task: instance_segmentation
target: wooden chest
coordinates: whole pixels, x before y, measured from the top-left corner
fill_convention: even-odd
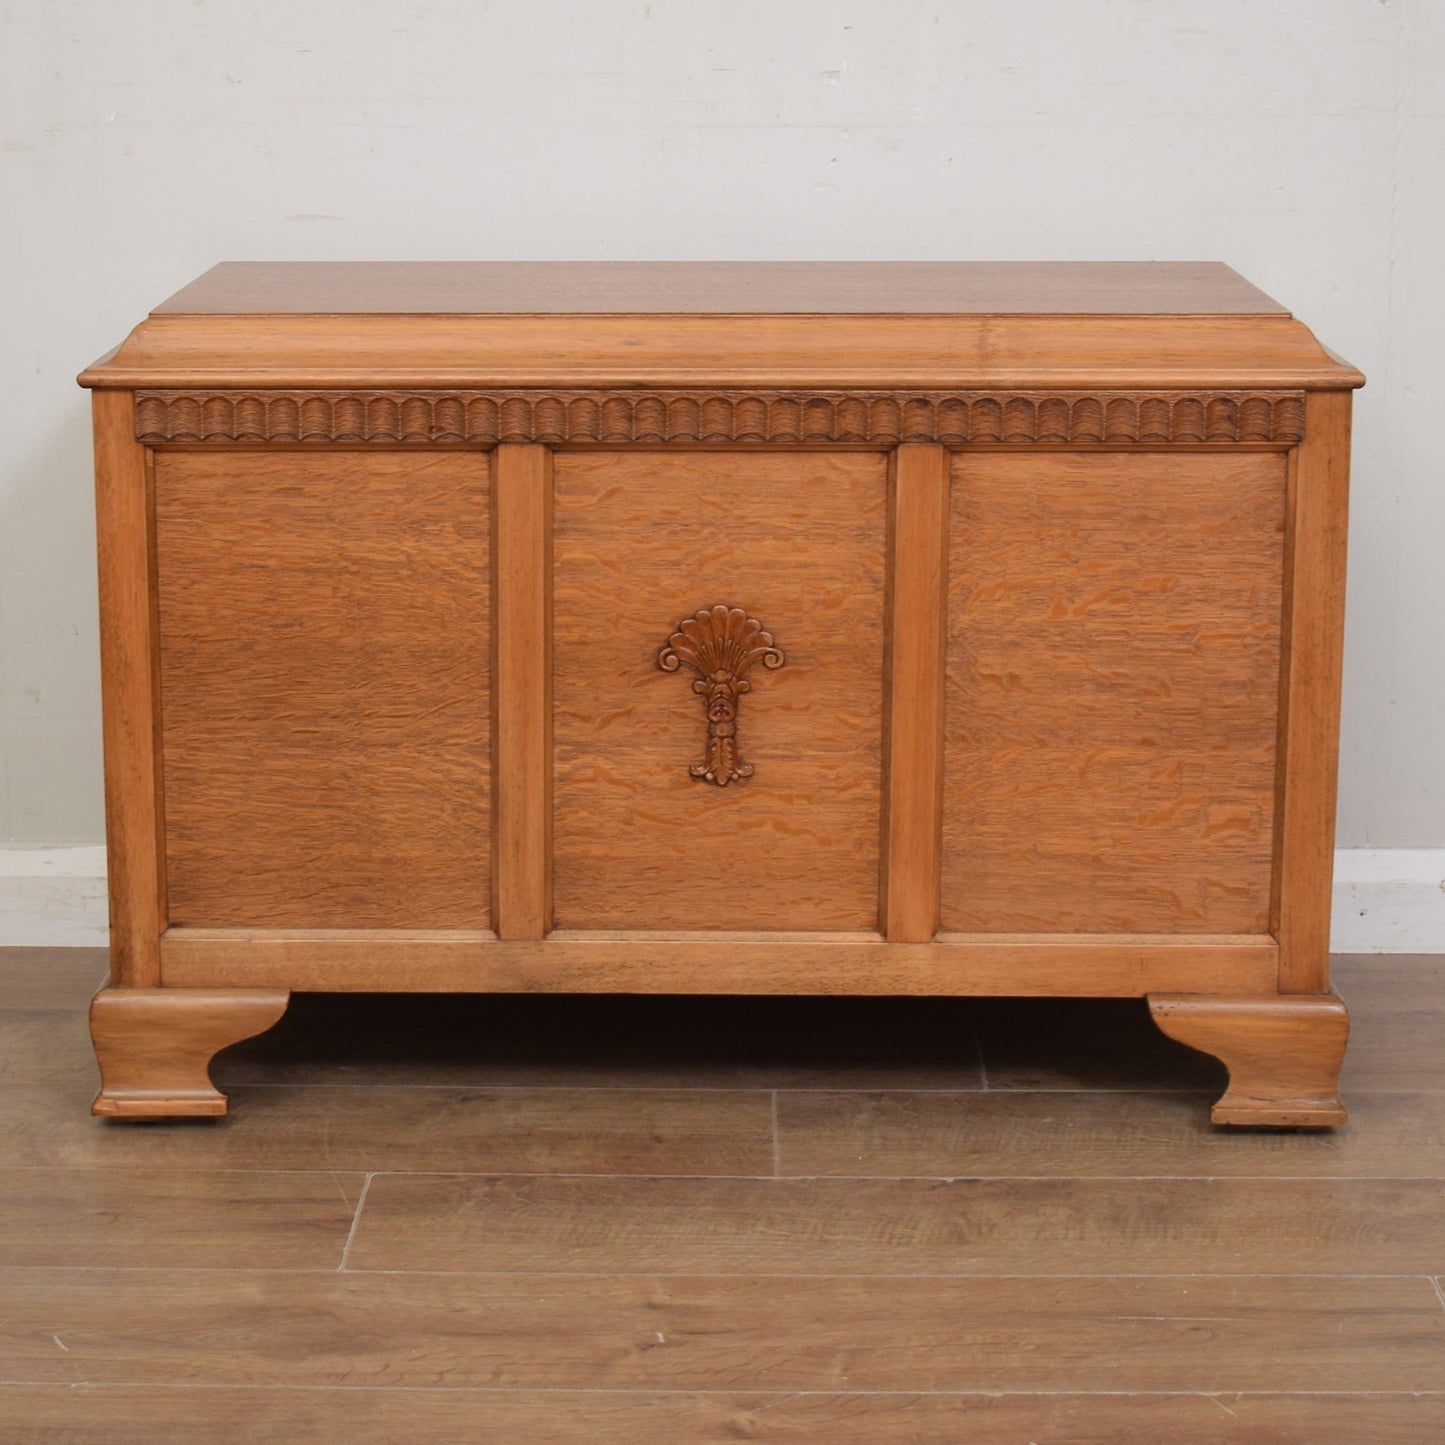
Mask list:
[[[213,1052],[279,1019],[291,990],[1143,995],[1164,1031],[1227,1062],[1232,1084],[1213,1112],[1219,1123],[1333,1125],[1348,1020],[1326,977],[1351,389],[1363,380],[1280,307],[1222,265],[273,264],[219,266],[165,304],[80,381],[94,390],[113,972],[91,1015],[104,1080],[95,1112],[120,1118],[225,1112],[206,1070]]]

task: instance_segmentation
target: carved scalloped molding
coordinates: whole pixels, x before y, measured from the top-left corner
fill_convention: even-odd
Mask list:
[[[978,444],[1105,444],[1296,443],[1303,437],[1304,393],[1272,391],[1037,393],[993,394],[938,392],[905,394],[868,392],[774,393],[615,391],[582,392],[178,391],[137,392],[136,435],[142,443],[466,443],[485,446],[512,442],[674,444],[860,443],[891,446],[904,442],[935,442],[951,446]]]

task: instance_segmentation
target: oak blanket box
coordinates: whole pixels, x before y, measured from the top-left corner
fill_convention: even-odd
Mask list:
[[[1336,1091],[1348,1016],[1328,985],[1328,948],[1351,390],[1363,381],[1280,306],[1217,264],[300,264],[221,264],[165,303],[80,381],[93,389],[113,976],[91,1010],[103,1081],[94,1111],[121,1119],[225,1112],[207,1071],[213,1053],[276,1022],[293,990],[1139,996],[1165,1032],[1226,1062],[1231,1082],[1212,1114],[1222,1124],[1329,1126],[1345,1119]]]

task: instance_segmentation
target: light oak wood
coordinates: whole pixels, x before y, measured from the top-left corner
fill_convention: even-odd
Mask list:
[[[542,444],[553,446],[625,445],[650,450],[678,445],[717,451],[725,446],[872,449],[927,443],[973,448],[1072,445],[1087,450],[1283,449],[1298,443],[1304,430],[1304,392],[1297,390],[1171,390],[1167,392],[906,390],[887,392],[816,390],[631,388],[538,390],[503,388],[387,391],[314,388],[255,391],[225,388],[151,388],[136,393],[136,437],[147,445],[179,448],[264,445],[270,451],[327,443],[367,446]]]
[[[1286,310],[1230,268],[1217,262],[626,262],[233,262],[219,264],[154,309],[151,315],[554,314],[955,314],[1242,314],[1288,316]]]
[[[1113,996],[1180,995],[1219,1000],[1323,999],[1350,389],[1363,379],[1228,268],[1209,265],[580,265],[225,266],[166,305],[81,380],[96,388],[109,716],[119,984],[187,989]],[[1339,1026],[1333,1015],[1269,1077],[1310,1100]]]
[[[1020,454],[960,455],[953,461],[947,714],[944,749],[943,927],[951,931],[1266,933],[1269,929],[1285,493],[1285,463],[1267,455],[1160,457]]]
[[[249,985],[345,990],[741,993],[1138,995],[1190,985],[1201,989],[1266,991],[1278,974],[1277,946],[1267,936],[941,935],[934,944],[890,944],[875,935],[596,930],[556,930],[543,941],[493,941],[489,935],[415,935],[403,932],[176,929],[161,939],[164,974],[169,985],[204,988],[228,980]]]
[[[1228,1076],[1221,1061],[1170,1040],[1155,1028],[1141,999],[791,997],[631,996],[392,996],[327,994],[295,998],[282,1025],[225,1056],[217,1071],[218,1083],[396,1083],[472,1085],[659,1085],[973,1090],[1166,1090],[1220,1094]],[[1445,1012],[1430,994],[1440,966],[1372,957],[1362,971],[1337,958],[1333,970],[1352,1012],[1351,1037],[1341,1091],[1445,1092]],[[33,1051],[15,1065],[15,1079],[37,1065]]]
[[[903,445],[892,454],[890,470],[890,527],[885,799],[880,929],[891,942],[929,941],[938,930],[942,832],[944,674],[948,585],[949,456],[941,446]]]
[[[159,316],[142,324],[116,353],[82,374],[83,384],[106,388],[167,387],[631,387],[640,386],[881,388],[974,387],[1148,389],[1197,388],[1336,388],[1362,385],[1360,374],[1329,355],[1302,324],[1282,317],[1215,316],[1179,318],[1017,316],[1003,326],[995,316],[875,316],[840,315],[751,317],[435,316],[408,318],[404,326],[385,316]]]
[[[553,649],[551,560],[553,516],[552,453],[545,447],[505,445],[495,450],[493,462],[496,496],[496,702],[497,780],[494,854],[498,936],[505,939],[540,939],[551,929],[553,911],[553,745]]]
[[[558,454],[555,561],[556,921],[559,929],[719,929],[874,930],[877,923],[887,485],[884,457],[866,453],[664,455],[595,452]],[[658,657],[681,621],[716,605],[740,608],[773,635],[786,660],[780,668],[754,667],[738,707],[737,741],[756,772],[744,782],[716,787],[689,775],[706,748],[707,722],[691,673],[661,671]]]
[[[1297,995],[1266,999],[1150,995],[1148,1003],[1156,1024],[1169,1036],[1221,1059],[1230,1071],[1229,1089],[1212,1107],[1211,1118],[1217,1124],[1320,1127],[1344,1124],[1348,1116],[1338,1096],[1338,1080],[1349,1032],[1349,1015],[1338,997]]]
[[[212,1116],[226,1114],[226,1098],[210,1083],[209,1062],[218,1050],[271,1027],[285,1011],[290,993],[280,990],[215,989],[211,990],[104,988],[93,1000],[90,1011],[91,1034],[101,1072],[101,1087],[92,1106],[92,1113],[109,1118],[141,1119],[171,1116]]]
[[[198,925],[488,927],[490,841],[489,486],[486,458],[446,453],[411,456],[314,454],[157,457],[157,548],[170,909],[174,922]]]
[[[1332,392],[1309,398],[1307,437],[1295,454],[1292,474],[1286,662],[1281,685],[1282,715],[1276,932],[1281,944],[1280,992],[1307,995],[1327,992],[1344,620],[1344,568],[1347,543],[1350,393]]]
[[[1224,266],[1197,263],[1096,265],[1042,264],[712,265],[313,265],[222,266],[163,306],[114,353],[81,376],[94,386],[321,385],[630,385],[659,380],[700,384],[859,385],[1000,384],[1030,386],[1359,385],[1363,378],[1323,349],[1302,325]],[[214,361],[221,336],[227,363]]]
[[[157,941],[166,925],[163,804],[161,786],[159,721],[155,703],[158,668],[153,579],[152,482],[146,451],[134,441],[133,398],[126,392],[98,391],[93,397],[101,667],[112,973],[116,984],[150,988],[161,981]]]

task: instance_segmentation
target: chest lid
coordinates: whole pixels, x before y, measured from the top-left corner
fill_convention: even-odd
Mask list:
[[[1323,348],[1290,312],[1220,263],[984,262],[277,262],[220,264],[159,305],[118,349],[80,375],[81,385],[96,387],[619,387],[651,385],[860,388],[1009,386],[1022,388],[1219,386],[1335,389],[1362,385],[1363,376]]]

